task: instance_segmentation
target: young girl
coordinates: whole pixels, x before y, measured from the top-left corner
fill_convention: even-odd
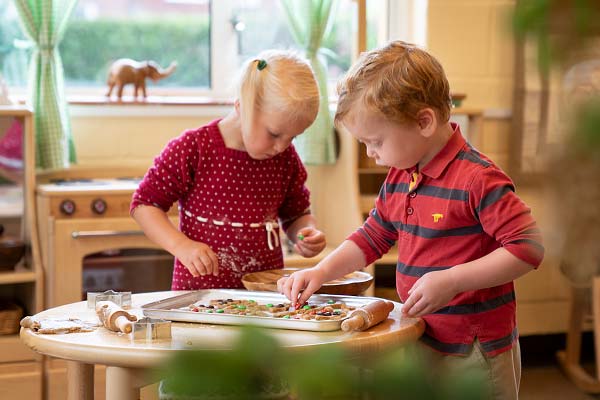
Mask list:
[[[305,185],[307,174],[291,142],[298,135],[311,125],[317,115],[319,104],[318,86],[312,70],[306,61],[291,53],[279,51],[266,51],[245,65],[239,80],[234,109],[229,115],[197,129],[187,131],[169,142],[147,173],[133,196],[130,212],[147,236],[175,256],[172,290],[184,290],[210,288],[242,288],[241,277],[246,273],[283,267],[283,257],[279,239],[279,228],[283,229],[299,254],[312,258],[325,248],[325,235],[317,229],[309,208],[309,192]],[[166,213],[176,200],[179,204],[180,226],[178,231],[170,222]]]

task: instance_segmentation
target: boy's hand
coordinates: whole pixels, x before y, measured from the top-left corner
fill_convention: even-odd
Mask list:
[[[407,316],[412,317],[420,317],[436,311],[448,304],[453,297],[457,294],[456,286],[452,278],[452,274],[449,269],[441,271],[436,271],[428,273],[417,280],[413,286],[408,292],[409,296],[402,308],[402,313]]]
[[[294,248],[297,253],[308,258],[318,255],[326,246],[326,241],[324,233],[312,227],[306,227],[299,230],[297,236]]]
[[[187,238],[175,247],[174,255],[190,272],[195,277],[211,274],[218,277],[218,258],[209,246],[203,243],[194,241]]]
[[[278,291],[286,296],[291,301],[293,306],[302,305],[306,302],[311,295],[321,287],[324,282],[323,272],[319,269],[314,267],[294,272],[288,277],[283,277],[279,279],[277,283]]]

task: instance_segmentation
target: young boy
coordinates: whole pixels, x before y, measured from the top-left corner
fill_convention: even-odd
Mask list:
[[[398,260],[396,270],[397,292],[403,304],[403,314],[412,317],[424,317],[426,329],[421,341],[432,355],[457,368],[484,369],[495,398],[517,399],[520,379],[520,358],[516,325],[513,280],[537,267],[544,256],[540,233],[529,209],[516,195],[511,179],[487,157],[478,152],[465,141],[457,124],[449,122],[451,103],[448,82],[442,67],[434,57],[412,45],[397,41],[362,55],[338,86],[339,100],[335,120],[366,146],[368,156],[374,158],[378,164],[391,167],[368,220],[333,252],[313,268],[296,272],[278,282],[279,290],[294,302],[302,304],[324,283],[371,264],[398,242]]]

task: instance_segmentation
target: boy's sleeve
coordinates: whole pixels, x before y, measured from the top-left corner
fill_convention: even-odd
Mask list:
[[[155,158],[153,166],[149,169],[133,195],[130,207],[131,214],[137,206],[148,205],[157,207],[167,213],[173,203],[182,197],[191,187],[200,156],[200,151],[197,131],[187,131],[178,137],[171,140],[159,155]]]
[[[395,243],[397,239],[397,231],[388,217],[385,188],[387,182],[387,178],[380,190],[378,197],[376,198],[375,207],[370,211],[369,216],[360,228],[359,228],[346,239],[356,243],[365,255],[367,265],[382,257],[382,255],[386,254]]]
[[[306,170],[296,151],[291,146],[290,153],[291,155],[289,159],[290,167],[290,178],[284,200],[278,211],[278,216],[281,221],[282,227],[284,231],[297,219],[302,216],[310,213],[310,192],[306,186],[307,174]]]
[[[497,168],[492,167],[481,170],[474,178],[469,191],[469,203],[475,218],[479,220],[485,232],[496,239],[505,249],[523,261],[537,268],[543,259],[544,251],[541,233],[531,213],[530,209],[515,193],[514,184],[508,176]]]

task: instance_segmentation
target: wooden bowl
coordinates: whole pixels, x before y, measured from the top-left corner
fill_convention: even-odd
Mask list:
[[[19,239],[4,235],[0,236],[0,270],[8,270],[14,268],[16,264],[20,261],[23,256],[25,252],[25,245],[23,241]]]
[[[373,278],[369,273],[357,271],[338,279],[326,283],[315,293],[324,294],[349,295],[358,295],[362,293],[371,285]],[[292,273],[299,270],[299,268],[285,268],[256,272],[247,274],[242,277],[242,282],[247,290],[258,291],[277,291],[277,281],[284,276],[288,276]]]

